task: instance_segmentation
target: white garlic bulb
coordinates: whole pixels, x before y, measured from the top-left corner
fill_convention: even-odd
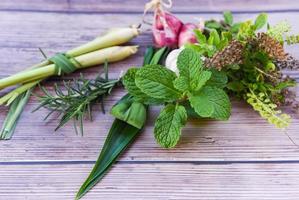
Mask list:
[[[166,68],[170,69],[171,70],[177,74],[178,75],[179,75],[179,71],[177,67],[177,59],[180,53],[184,48],[179,48],[181,49],[176,49],[171,51],[168,55],[166,59],[165,64]]]

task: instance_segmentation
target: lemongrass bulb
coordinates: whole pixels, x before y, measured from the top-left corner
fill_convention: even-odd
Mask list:
[[[111,47],[99,50],[89,53],[76,57],[75,56],[76,61],[80,63],[81,66],[77,66],[80,68],[81,67],[83,68],[101,64],[105,63],[107,61],[108,63],[122,60],[134,54],[138,51],[138,46],[113,46],[115,47]]]
[[[72,57],[78,56],[87,53],[97,50],[122,44],[123,44],[129,41],[135,37],[139,35],[140,32],[138,28],[134,26],[130,27],[124,28],[115,28],[110,30],[103,35],[98,37],[92,41],[71,50],[66,53],[68,55]]]

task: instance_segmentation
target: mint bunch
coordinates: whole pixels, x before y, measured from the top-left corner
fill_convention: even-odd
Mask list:
[[[225,74],[216,70],[208,69],[204,68],[204,64],[199,53],[192,49],[187,48],[182,51],[178,57],[177,66],[179,70],[179,77],[172,71],[160,65],[155,64],[145,66],[141,68],[133,68],[129,69],[123,78],[123,84],[128,91],[133,97],[135,101],[150,105],[165,105],[156,120],[155,125],[154,132],[156,140],[162,147],[169,148],[174,147],[178,142],[180,138],[182,128],[185,124],[188,118],[187,113],[189,103],[192,109],[201,117],[206,117],[221,120],[227,120],[230,115],[231,107],[229,99],[227,95],[223,90],[227,82],[227,78]]]

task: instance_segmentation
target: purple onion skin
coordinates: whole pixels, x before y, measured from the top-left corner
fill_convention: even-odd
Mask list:
[[[191,43],[196,43],[197,41],[196,37],[195,36],[194,30],[199,28],[198,26],[192,23],[185,23],[181,28],[178,38],[178,46],[180,47],[186,44]]]
[[[181,28],[183,24],[179,19],[170,13],[159,10],[158,10],[155,15],[155,20],[153,26],[153,35],[154,45],[159,48],[167,46],[168,47],[173,48],[177,48],[178,44],[178,38]]]

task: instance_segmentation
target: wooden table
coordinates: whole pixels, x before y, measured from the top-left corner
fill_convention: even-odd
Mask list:
[[[270,199],[268,200],[299,199],[299,118],[293,114],[293,123],[285,132],[274,128],[262,119],[245,103],[233,100],[232,118],[228,122],[192,120],[184,129],[181,141],[175,149],[167,150],[161,149],[155,142],[153,136],[153,122],[159,108],[152,108],[150,119],[145,129],[109,173],[84,199],[159,199],[244,200]],[[6,200],[19,199],[73,199],[76,192],[89,173],[98,155],[113,119],[109,114],[105,115],[95,112],[93,122],[86,122],[84,137],[76,136],[71,122],[57,132],[53,131],[58,121],[54,118],[47,122],[43,121],[46,110],[30,113],[38,105],[36,98],[32,97],[22,116],[13,139],[8,141],[0,141],[0,199]],[[124,26],[140,22],[145,1],[133,0],[122,1],[115,0],[0,0],[0,76],[5,77],[43,59],[37,48],[42,48],[49,56],[88,41],[111,27]],[[257,0],[201,0],[176,0],[173,10],[183,21],[195,21],[194,17],[211,18],[220,18],[222,10],[233,10],[237,20],[252,19],[261,11],[268,11],[271,24],[286,19],[293,25],[294,31],[299,32],[299,5],[298,1],[284,0],[263,1]],[[111,65],[110,70],[112,76],[117,77],[121,71],[133,66],[141,64],[145,46],[151,44],[151,36],[147,32],[132,42],[141,46],[136,56],[119,63]],[[106,102],[108,110],[125,92],[119,88]],[[97,67],[81,71],[88,77],[94,77],[102,68]],[[299,59],[299,47],[288,47],[289,51]],[[49,88],[60,79],[54,78],[44,84]],[[7,108],[1,107],[0,121],[3,121]],[[299,72],[291,72],[292,77],[299,78]],[[78,77],[78,72],[63,78]]]

